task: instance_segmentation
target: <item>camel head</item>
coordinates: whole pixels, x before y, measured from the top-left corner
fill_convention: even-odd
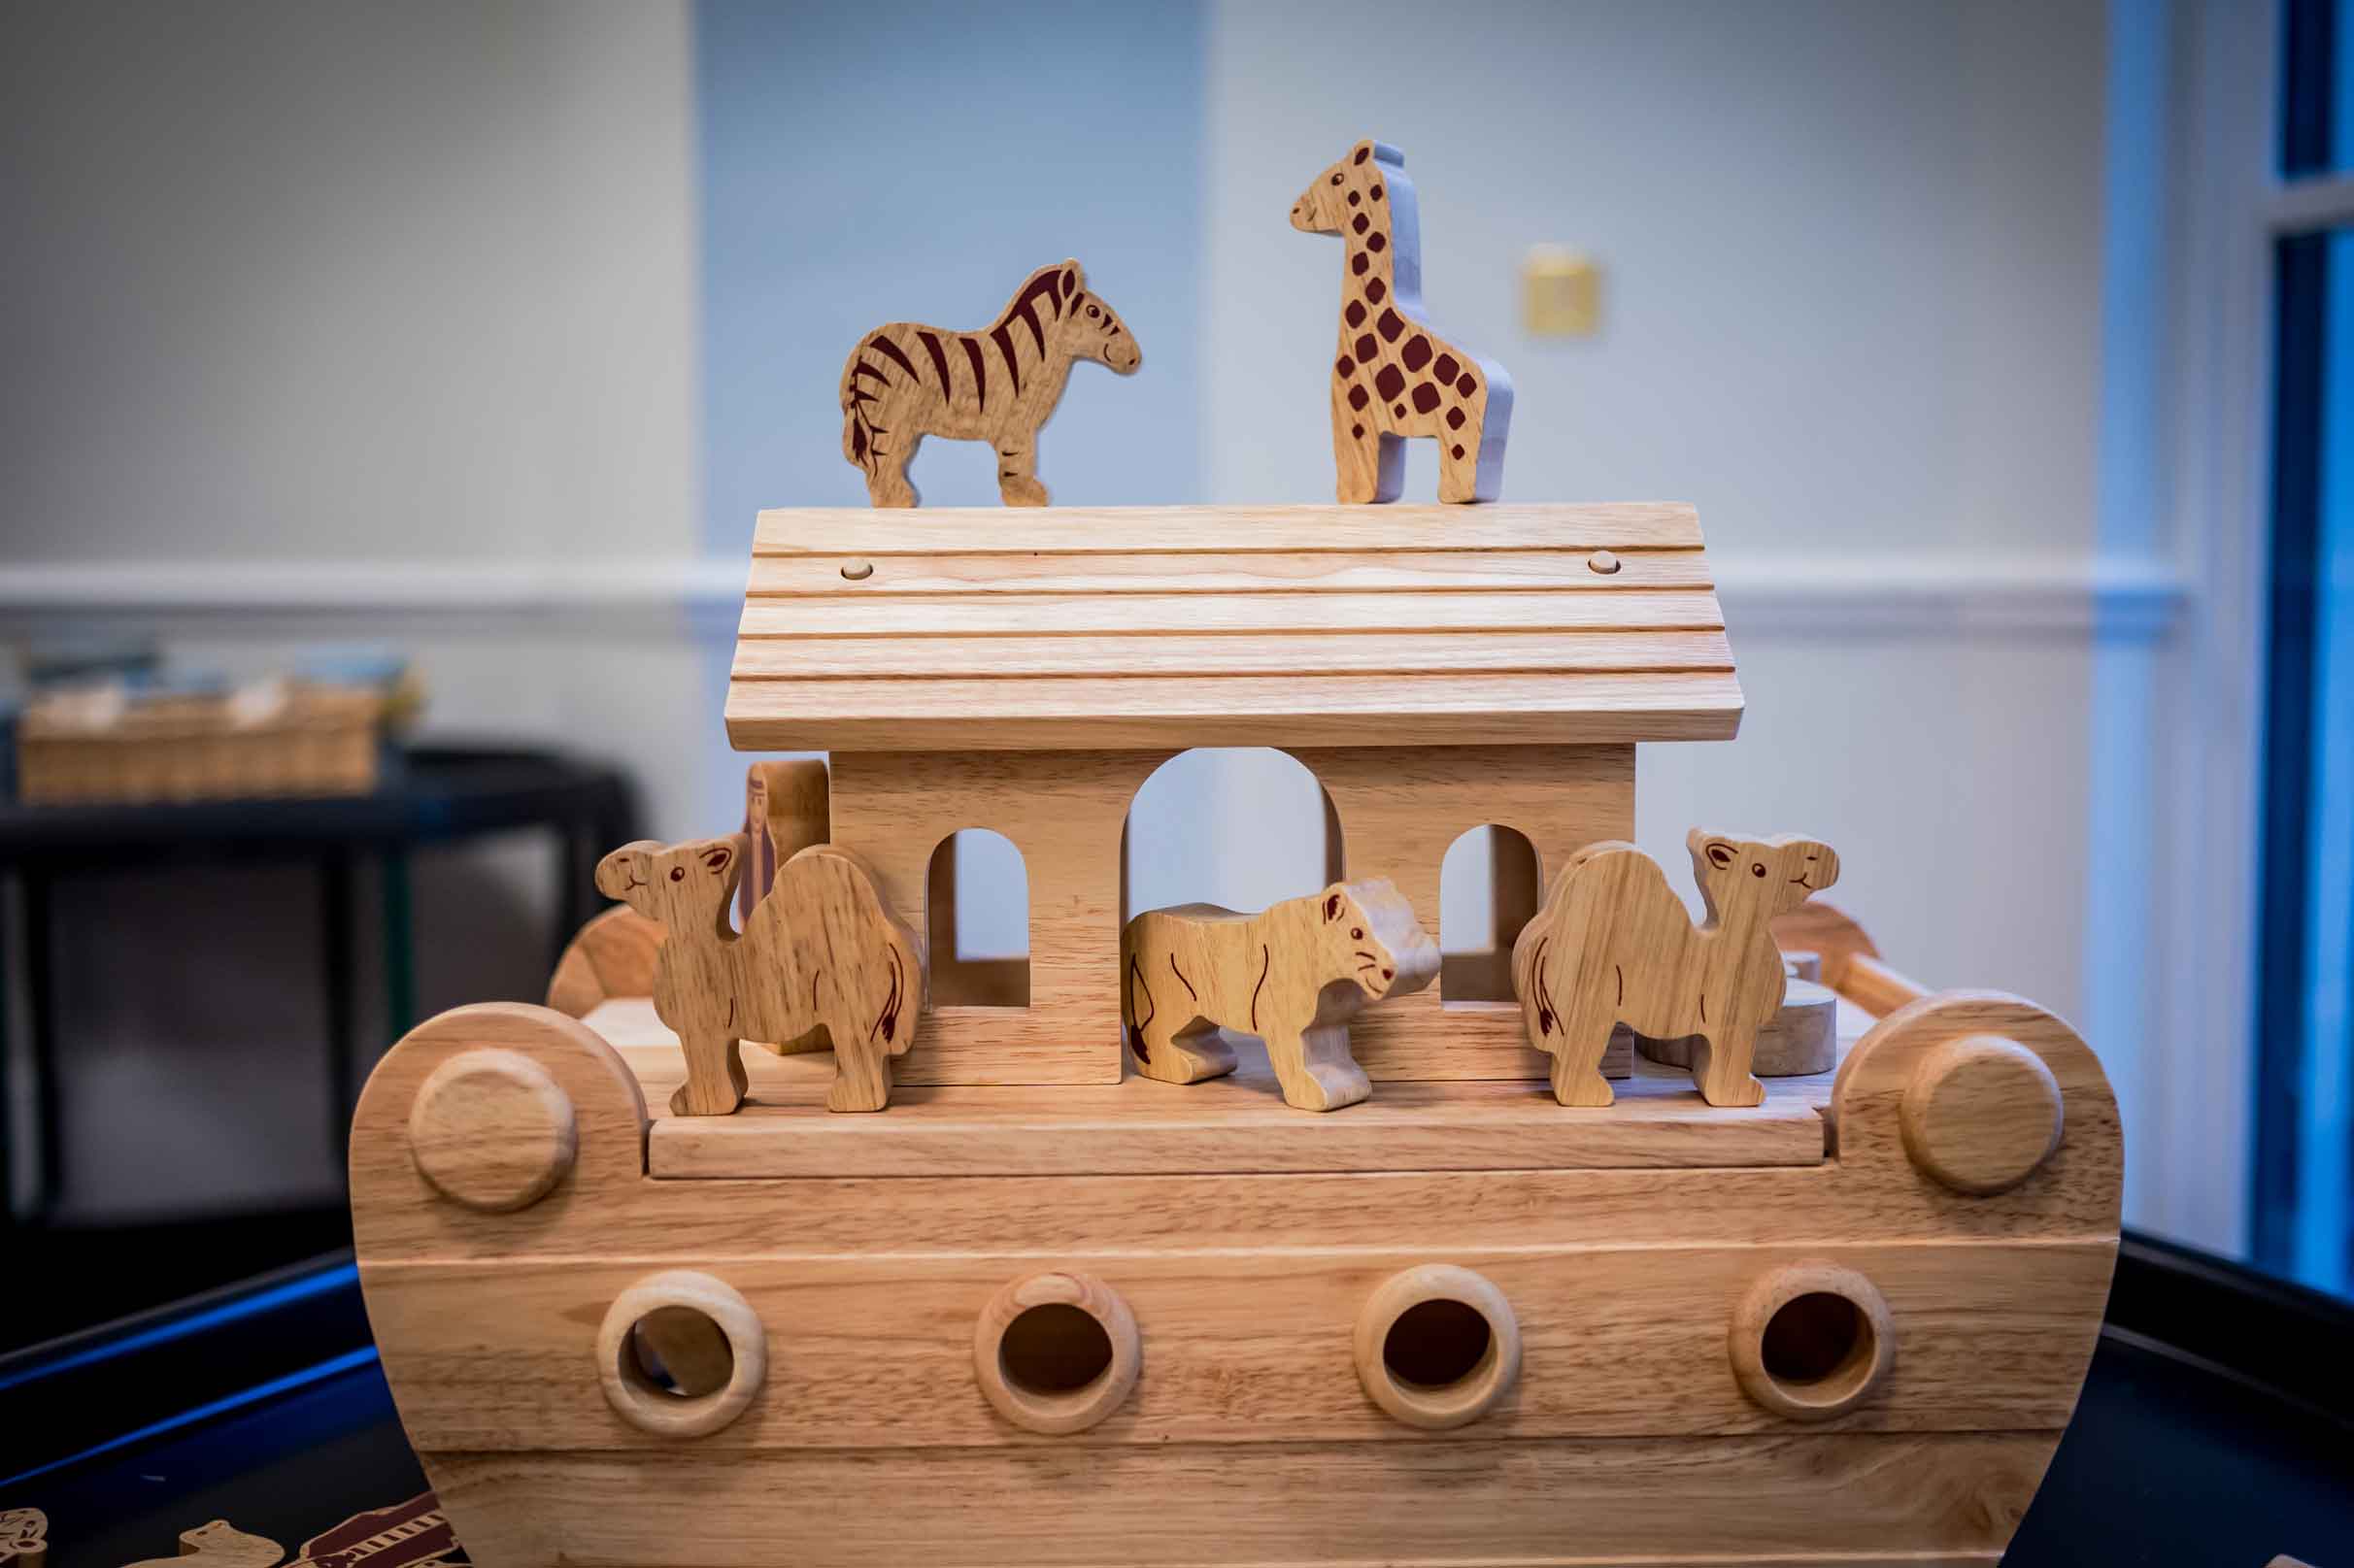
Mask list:
[[[715,927],[726,933],[726,910],[741,873],[744,850],[741,834],[666,846],[655,841],[638,841],[610,852],[598,864],[595,879],[598,889],[673,932]]]
[[[1754,839],[1695,828],[1687,837],[1696,876],[1712,915],[1732,905],[1764,903],[1768,917],[1798,908],[1815,893],[1834,884],[1840,872],[1837,854],[1826,844],[1798,835]]]

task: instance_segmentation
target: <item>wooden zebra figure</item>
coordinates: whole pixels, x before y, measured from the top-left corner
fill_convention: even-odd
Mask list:
[[[988,441],[996,455],[1000,496],[1007,506],[1045,506],[1050,494],[1035,473],[1037,431],[1059,403],[1074,359],[1096,359],[1123,376],[1134,373],[1141,361],[1140,348],[1111,307],[1086,289],[1083,269],[1074,259],[1030,274],[993,324],[978,332],[958,333],[912,322],[891,322],[869,334],[848,357],[840,386],[846,458],[864,472],[873,506],[913,507],[921,500],[906,472],[924,436]]]

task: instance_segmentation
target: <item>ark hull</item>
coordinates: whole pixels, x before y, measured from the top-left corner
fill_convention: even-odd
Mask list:
[[[1530,1083],[1400,1084],[1328,1118],[1288,1111],[1252,1076],[1199,1085],[908,1089],[882,1118],[828,1117],[817,1107],[824,1056],[755,1060],[754,1100],[736,1118],[649,1120],[677,1079],[676,1055],[619,1010],[581,1020],[511,1004],[459,1009],[420,1027],[380,1065],[361,1102],[352,1144],[355,1225],[368,1306],[403,1422],[477,1563],[625,1565],[1994,1562],[2026,1508],[2077,1398],[2106,1297],[2118,1231],[2119,1146],[2114,1101],[2090,1051],[2048,1013],[1996,993],[1941,993],[1905,1006],[1856,1038],[1836,1078],[1778,1081],[1764,1107],[1708,1109],[1683,1082],[1645,1069],[1607,1110],[1564,1110]],[[1924,1166],[2020,1142],[2016,1105],[1934,1101],[1921,1086],[1962,1042],[1986,1040],[2035,1057],[2058,1093],[2057,1145],[2002,1191],[1964,1192]],[[632,1357],[627,1320],[650,1302],[696,1307],[734,1343],[697,1398],[663,1391]],[[482,1126],[488,1174],[436,1147],[420,1097],[471,1065],[533,1086],[515,1137]],[[997,1306],[1011,1288],[1080,1303],[1069,1345],[1016,1340]],[[1473,1307],[1402,1317],[1368,1341],[1367,1314],[1401,1282],[1465,1281]],[[560,1168],[541,1194],[514,1204],[536,1150]]]

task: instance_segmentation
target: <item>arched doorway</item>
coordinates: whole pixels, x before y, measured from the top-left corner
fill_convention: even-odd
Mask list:
[[[1026,1008],[1029,1003],[1029,904],[1026,866],[1019,849],[1003,835],[986,828],[966,828],[942,839],[931,855],[926,881],[927,986],[930,1005]]]
[[[1467,829],[1448,849],[1441,867],[1440,947],[1442,951],[1441,998],[1447,1004],[1515,1002],[1511,975],[1512,946],[1537,909],[1541,885],[1539,857],[1528,836],[1510,827],[1490,823]]]

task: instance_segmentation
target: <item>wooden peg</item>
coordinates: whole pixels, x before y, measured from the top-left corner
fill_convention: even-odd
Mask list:
[[[846,361],[840,387],[845,457],[865,474],[870,500],[875,507],[914,507],[921,499],[906,471],[924,436],[987,441],[992,448],[1001,498],[1006,506],[1046,506],[1050,494],[1035,473],[1037,432],[1058,405],[1074,361],[1098,360],[1125,377],[1141,365],[1140,348],[1112,308],[1086,287],[1085,272],[1075,259],[1033,271],[991,327],[964,333],[909,322],[891,322],[867,335]],[[865,581],[874,574],[870,561],[847,562],[841,575],[850,582]]]
[[[224,1520],[217,1519],[180,1534],[181,1554],[175,1557],[147,1559],[131,1564],[126,1568],[273,1568],[285,1554],[280,1543],[235,1529]]]
[[[1514,947],[1514,980],[1530,1044],[1553,1054],[1552,1087],[1564,1105],[1607,1106],[1614,1096],[1597,1067],[1615,1022],[1654,1039],[1693,1038],[1692,1071],[1703,1098],[1713,1105],[1760,1105],[1765,1089],[1752,1074],[1756,1036],[1783,1004],[1786,977],[1766,922],[1836,880],[1838,860],[1829,846],[1794,835],[1756,841],[1695,829],[1687,840],[1709,917],[1696,928],[1657,863],[1633,845],[1613,841],[1591,846],[1572,856]]]
[[[745,818],[741,830],[748,841],[748,864],[736,896],[739,922],[749,918],[753,909],[772,886],[778,867],[804,848],[830,840],[830,788],[827,765],[822,758],[755,761],[747,767]]]
[[[34,1508],[0,1509],[0,1568],[43,1568],[46,1561],[48,1521],[44,1512]]]
[[[1369,1080],[1350,1055],[1347,1023],[1366,1004],[1425,988],[1438,974],[1440,954],[1401,894],[1386,880],[1336,883],[1317,894],[1281,902],[1255,916],[1197,903],[1143,913],[1129,920],[1123,938],[1123,1008],[1127,1043],[1145,1076],[1172,1083],[1194,1083],[1232,1071],[1234,1052],[1216,1033],[1221,1026],[1262,1038],[1287,1103],[1302,1110],[1330,1111],[1366,1099]]]
[[[923,951],[916,935],[891,909],[873,873],[856,855],[834,845],[812,846],[789,858],[738,935],[726,926],[725,910],[742,869],[744,842],[741,835],[669,846],[644,841],[608,853],[597,869],[598,886],[666,928],[653,992],[656,1015],[681,1040],[688,1077],[671,1101],[676,1116],[728,1115],[739,1107],[748,1086],[739,1048],[744,1039],[817,1050],[813,1037],[822,1029],[836,1056],[836,1073],[826,1100],[829,1111],[876,1111],[889,1104],[891,1059],[910,1049],[925,1002]]]
[[[1432,438],[1440,450],[1439,501],[1452,504],[1497,499],[1512,406],[1512,384],[1503,367],[1452,346],[1428,325],[1420,293],[1419,223],[1415,193],[1398,150],[1368,139],[1318,175],[1291,209],[1291,224],[1303,232],[1338,235],[1345,242],[1338,344],[1330,381],[1330,415],[1337,472],[1336,494],[1342,504],[1390,502],[1401,493],[1405,438]]]

